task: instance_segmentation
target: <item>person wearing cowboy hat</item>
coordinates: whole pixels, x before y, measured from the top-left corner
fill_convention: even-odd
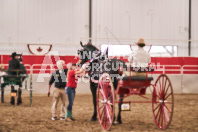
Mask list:
[[[12,70],[7,74],[12,75],[17,75],[17,72],[13,70],[19,70],[20,68],[20,61],[18,59],[17,53],[15,52],[14,51],[10,57],[13,59],[9,61],[9,68],[7,69]],[[17,105],[20,105],[22,102],[21,95],[22,91],[21,90],[22,85],[20,82],[18,92]],[[11,100],[10,104],[13,105],[15,105],[15,97],[12,97],[11,95]],[[11,92],[15,92],[16,93],[17,91],[17,89],[16,91],[12,85],[11,87]]]
[[[131,68],[132,67],[139,67],[137,68],[144,67],[148,67],[148,65],[151,61],[151,59],[150,54],[146,51],[145,51],[143,47],[146,45],[146,44],[143,38],[140,38],[136,44],[138,45],[138,50],[134,51],[129,57],[128,60]],[[132,72],[132,76],[146,76],[146,73],[144,72]]]
[[[9,61],[9,70],[16,70],[20,69],[20,61],[18,59],[17,53],[15,52],[14,51],[10,57],[13,59]],[[16,71],[10,71],[9,74],[12,75],[16,75],[17,74]]]

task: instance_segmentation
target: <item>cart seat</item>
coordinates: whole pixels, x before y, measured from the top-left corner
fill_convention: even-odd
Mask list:
[[[144,80],[152,81],[153,79],[153,77],[147,77],[147,78],[143,76],[130,76],[132,77],[128,76],[125,76],[125,78],[124,76],[122,80],[129,80],[130,77],[131,79],[132,80],[146,81]]]

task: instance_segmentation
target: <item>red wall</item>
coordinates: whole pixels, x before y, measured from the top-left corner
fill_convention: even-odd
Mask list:
[[[159,63],[162,65],[182,65],[180,66],[187,65],[198,65],[198,57],[152,57],[150,61],[156,64]],[[45,56],[41,56],[27,55],[23,55],[23,63],[26,64],[31,64],[29,65],[36,64],[42,64]],[[74,56],[57,56],[62,60],[63,60],[67,63],[72,62],[74,63],[78,61],[78,58]],[[0,62],[4,64],[8,64],[9,60],[11,59],[9,55],[0,55]],[[51,56],[51,58],[54,64],[56,63],[55,58],[54,56]],[[128,60],[122,57],[119,59],[126,61]],[[49,56],[48,55],[46,60],[50,59],[48,58]],[[51,63],[47,61],[46,64],[49,63],[47,64]]]
[[[23,55],[23,63],[26,64],[31,64],[29,65],[38,64],[43,64],[44,60],[45,57],[46,62],[45,60],[45,64],[51,64],[49,60],[50,57],[52,61],[55,65],[56,63],[55,58],[58,57],[62,60],[64,60],[66,64],[70,62],[73,62],[74,63],[78,61],[78,59],[74,56],[58,56],[54,57],[54,56],[49,57],[51,56],[46,56],[46,59],[45,56],[41,56],[27,55]],[[8,55],[0,55],[1,56],[0,58],[0,62],[4,64],[8,64],[9,60],[11,60],[10,56]]]
[[[49,60],[52,60],[53,64],[56,64],[55,58],[58,57],[62,60],[64,60],[66,64],[70,62],[75,63],[78,61],[78,58],[74,56],[55,56],[57,57],[51,56],[46,56],[46,59],[45,56],[41,56],[27,55],[23,55],[23,63],[26,64],[31,64],[29,65],[38,64],[52,64],[50,63],[51,61]],[[178,65],[182,66],[187,65],[197,65],[198,67],[198,57],[152,57],[151,60],[151,62],[157,64],[157,63],[161,65]],[[4,64],[8,64],[9,60],[11,59],[9,55],[0,55],[0,62]],[[181,72],[176,71],[172,72],[169,71],[168,73],[173,73],[178,74]],[[167,67],[167,69],[178,69],[178,66],[177,68],[173,67]],[[187,69],[192,69],[197,70],[198,68],[195,68],[187,67]],[[126,61],[128,60],[122,57],[119,59]],[[192,72],[193,73],[196,74],[194,73],[198,74],[198,72]],[[191,73],[191,72],[183,72],[186,73]],[[155,73],[157,73],[156,71]]]

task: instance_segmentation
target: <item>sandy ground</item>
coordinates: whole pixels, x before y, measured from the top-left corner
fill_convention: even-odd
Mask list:
[[[11,131],[36,132],[41,131],[39,132],[62,131],[92,131],[96,132],[99,131],[103,131],[100,126],[98,121],[94,122],[88,122],[92,114],[92,99],[91,95],[83,94],[77,94],[74,104],[73,112],[76,119],[74,122],[70,121],[62,121],[58,120],[54,121],[51,120],[51,111],[52,97],[47,97],[43,95],[34,95],[33,100],[33,105],[31,108],[29,105],[29,97],[26,95],[23,96],[23,104],[19,106],[11,106],[9,103],[9,96],[6,96],[5,99],[6,103],[0,105],[0,131]],[[175,95],[175,102],[174,113],[172,122],[170,126],[166,131],[171,132],[177,131],[180,132],[182,131],[187,132],[185,131],[193,132],[198,131],[198,95]],[[151,104],[131,104],[132,111],[127,111],[122,112],[122,118],[123,124],[114,126],[112,126],[111,131],[120,131],[118,132],[131,131],[135,132],[138,131],[161,131],[155,126],[153,118]],[[129,98],[133,100],[141,97],[134,96]],[[117,108],[116,111],[117,114]]]

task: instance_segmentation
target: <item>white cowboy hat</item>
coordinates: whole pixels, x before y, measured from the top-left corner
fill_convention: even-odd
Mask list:
[[[143,38],[139,38],[137,42],[136,43],[137,45],[142,44],[146,45],[146,44]]]

